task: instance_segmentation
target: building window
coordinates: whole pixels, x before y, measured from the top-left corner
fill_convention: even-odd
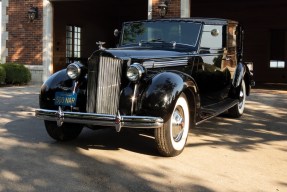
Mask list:
[[[271,30],[270,37],[270,63],[269,67],[272,68],[285,68],[285,30],[277,29],[275,30]]]
[[[68,64],[81,59],[81,27],[75,26],[66,26],[66,63]]]
[[[285,61],[271,60],[270,63],[270,68],[285,68]]]

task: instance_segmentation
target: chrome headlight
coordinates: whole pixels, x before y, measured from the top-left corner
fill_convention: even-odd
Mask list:
[[[73,64],[69,64],[67,68],[67,75],[70,76],[68,77],[72,79],[76,79],[80,76],[81,72],[81,69],[79,64],[77,63],[71,63]]]
[[[130,81],[135,82],[140,80],[142,76],[145,72],[145,68],[140,64],[139,63],[135,63],[133,64],[128,68],[127,72],[127,76]]]

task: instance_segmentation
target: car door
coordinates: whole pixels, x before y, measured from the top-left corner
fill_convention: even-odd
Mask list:
[[[228,51],[227,46],[227,38],[226,34],[227,30],[226,25],[204,25],[199,49],[198,54],[194,60],[194,67],[193,76],[198,84],[201,100],[201,106],[207,106],[222,101],[227,98],[231,82],[231,75],[229,67],[229,59],[227,56]]]

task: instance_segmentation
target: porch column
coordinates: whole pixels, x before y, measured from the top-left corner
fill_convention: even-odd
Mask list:
[[[43,82],[47,80],[48,77],[52,74],[53,70],[53,7],[50,1],[46,0],[43,0],[43,78]]]
[[[148,0],[148,20],[152,19],[152,7],[153,9],[152,4],[152,0]]]
[[[181,18],[189,18],[190,16],[190,0],[181,0]]]
[[[9,1],[7,0],[2,0],[2,8],[1,6],[2,12],[2,16],[1,29],[2,27],[1,36],[1,46],[0,44],[1,50],[1,59],[0,63],[6,63],[6,58],[8,55],[8,50],[6,46],[6,43],[8,39],[8,31],[6,29],[6,25],[8,22],[9,16],[8,18],[7,12],[7,8],[9,5]]]

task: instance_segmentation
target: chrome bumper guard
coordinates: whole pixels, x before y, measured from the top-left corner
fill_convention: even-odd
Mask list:
[[[163,119],[159,117],[141,116],[120,116],[120,114],[115,115],[101,114],[90,113],[76,112],[72,112],[62,111],[61,107],[59,107],[59,110],[36,109],[35,111],[35,115],[37,118],[52,121],[56,121],[59,128],[64,122],[71,123],[75,123],[87,125],[111,126],[114,126],[119,133],[122,127],[133,128],[158,128],[162,127],[163,123]]]

